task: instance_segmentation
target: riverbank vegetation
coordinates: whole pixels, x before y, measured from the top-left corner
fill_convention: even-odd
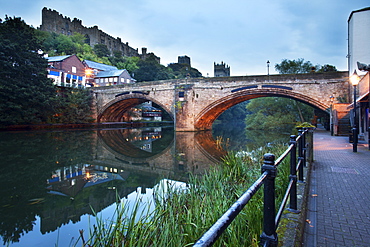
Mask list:
[[[246,128],[249,129],[273,130],[282,129],[291,129],[299,123],[308,122],[312,122],[314,117],[314,109],[310,106],[292,99],[280,97],[266,97],[262,98],[258,98],[251,100],[249,104],[246,105],[246,109],[250,114],[247,115],[245,119]]]
[[[156,196],[155,210],[151,213],[143,215],[136,214],[138,208],[134,208],[133,213],[129,216],[125,213],[130,210],[126,204],[118,202],[115,216],[111,220],[105,221],[97,215],[98,223],[85,232],[81,231],[81,239],[85,246],[192,246],[217,220],[254,182],[260,175],[263,154],[269,152],[280,155],[286,147],[282,145],[277,145],[273,147],[266,147],[250,152],[229,153],[220,164],[212,168],[202,176],[191,176],[186,190],[174,188],[168,192],[165,198]],[[259,239],[262,229],[263,194],[261,189],[251,200],[217,241],[214,246],[258,246]],[[276,180],[277,196],[276,202],[281,201],[288,179],[288,165],[283,163],[279,169],[279,173]]]
[[[29,26],[19,18],[12,18],[6,17],[4,22],[0,21],[0,44],[1,48],[0,57],[0,126],[37,124],[54,123],[87,123],[92,121],[91,100],[90,90],[65,88],[57,88],[47,76],[47,60],[43,58],[39,52],[44,46],[37,34],[39,31]]]

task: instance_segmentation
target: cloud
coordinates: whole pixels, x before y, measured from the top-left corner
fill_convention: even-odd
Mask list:
[[[27,1],[17,0],[10,1],[0,0],[2,9],[7,11],[7,15],[15,15],[23,17],[27,23],[37,26],[41,25],[41,10],[44,6],[56,10],[65,16],[81,19],[84,26],[91,26],[98,25],[100,29],[114,37],[120,37],[123,42],[129,42],[130,46],[136,48],[147,47],[149,52],[153,52],[161,58],[162,64],[166,65],[172,62],[177,62],[177,55],[187,55],[191,57],[192,66],[200,70],[203,74],[213,76],[213,63],[223,61],[231,66],[231,75],[239,75],[266,74],[266,61],[270,60],[272,66],[285,58],[290,59],[302,58],[315,64],[331,64],[342,70],[346,70],[347,36],[347,21],[351,11],[368,6],[368,2],[364,0],[349,1],[345,0],[323,0],[300,1],[293,0],[259,1],[247,1],[231,0],[227,1],[213,0],[195,0],[179,1],[159,0],[155,1],[147,0],[108,0],[104,1],[90,0],[82,0],[78,1],[64,0],[53,2],[42,0]],[[274,73],[274,69],[269,72]]]

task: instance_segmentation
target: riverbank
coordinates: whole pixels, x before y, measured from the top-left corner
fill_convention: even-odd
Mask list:
[[[14,125],[4,126],[0,127],[0,131],[18,131],[37,130],[60,129],[95,129],[118,128],[135,128],[148,127],[168,125],[174,123],[171,121],[150,121],[146,122],[116,122],[94,123],[68,124],[46,124],[24,125]]]

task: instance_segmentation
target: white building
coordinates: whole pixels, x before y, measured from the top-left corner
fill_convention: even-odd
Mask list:
[[[357,62],[368,64],[370,64],[370,7],[369,7],[358,10],[352,11],[349,17],[348,22],[348,71],[351,76],[355,70],[360,75],[366,74],[357,68]]]

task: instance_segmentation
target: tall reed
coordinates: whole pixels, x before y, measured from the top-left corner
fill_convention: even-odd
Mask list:
[[[285,150],[286,146],[278,145],[277,146],[261,148],[255,151],[238,153],[230,152],[219,165],[212,167],[204,176],[190,176],[189,187],[184,191],[180,192],[174,188],[169,190],[167,196],[156,200],[156,207],[153,213],[137,216],[137,207],[131,216],[127,215],[128,208],[123,203],[117,204],[117,216],[115,220],[106,224],[102,219],[98,219],[99,223],[90,230],[90,238],[82,246],[192,246],[217,220],[254,182],[260,176],[263,153],[271,152],[278,156]],[[262,229],[263,191],[261,190],[257,193],[216,242],[213,246],[258,246],[259,239]],[[280,202],[284,193],[288,181],[289,165],[285,161],[278,169],[278,176],[276,180],[276,188],[280,190],[277,194],[276,202]]]

